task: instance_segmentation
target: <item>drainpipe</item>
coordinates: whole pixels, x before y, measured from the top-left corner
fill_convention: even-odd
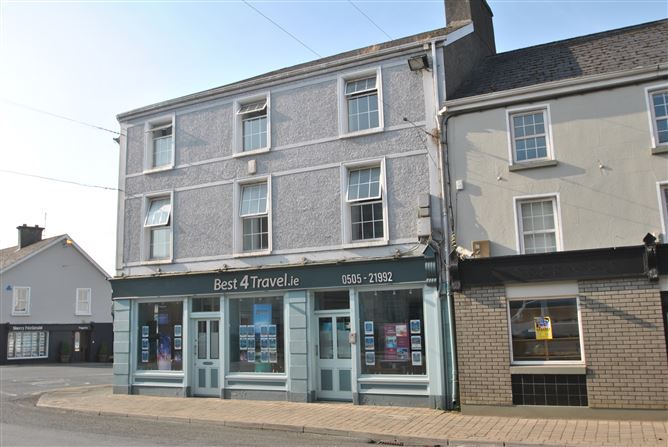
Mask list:
[[[455,234],[453,210],[449,194],[451,190],[450,185],[450,176],[448,156],[447,133],[447,122],[454,114],[447,114],[447,107],[443,107],[438,113],[437,119],[439,126],[439,156],[442,172],[441,182],[442,190],[442,219],[449,224],[443,227],[445,231],[444,251],[445,263],[444,282],[446,286],[445,297],[445,316],[444,329],[447,336],[447,353],[449,364],[449,372],[448,376],[451,393],[452,402],[451,406],[459,402],[458,377],[454,310],[454,297],[450,285],[450,249],[455,247],[450,247],[447,242],[452,240],[453,246]]]
[[[458,400],[457,361],[455,347],[454,314],[454,307],[449,285],[449,243],[451,232],[448,226],[448,216],[446,194],[446,181],[449,182],[445,152],[448,143],[444,139],[446,131],[447,118],[441,123],[441,111],[437,112],[435,119],[439,131],[438,154],[438,164],[441,206],[441,227],[443,234],[440,246],[441,266],[445,263],[446,268],[440,270],[440,285],[446,284],[445,295],[439,286],[439,297],[443,298],[445,314],[443,320],[443,330],[446,338],[445,347],[446,351],[445,356],[447,360],[445,379],[446,399],[446,409],[450,410],[454,408],[455,404]],[[439,92],[438,65],[437,60],[436,41],[431,41],[431,53],[433,64],[432,78],[434,84],[433,88],[437,107],[441,104],[441,96]]]

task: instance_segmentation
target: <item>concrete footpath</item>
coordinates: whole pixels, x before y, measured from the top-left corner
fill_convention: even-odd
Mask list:
[[[242,400],[223,400],[216,398],[177,398],[119,395],[112,394],[110,386],[89,386],[46,392],[38,401],[37,406],[91,413],[106,416],[138,417],[160,420],[223,425],[242,428],[276,430],[345,436],[379,442],[393,442],[402,445],[498,445],[601,446],[668,446],[668,422],[616,421],[535,419],[469,416],[458,413],[416,408],[360,406],[336,403],[298,403]]]

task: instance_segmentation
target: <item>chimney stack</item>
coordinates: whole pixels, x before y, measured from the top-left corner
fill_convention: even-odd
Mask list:
[[[18,233],[18,249],[21,249],[33,244],[42,240],[42,233],[44,228],[38,226],[30,227],[25,224],[17,227]]]
[[[493,25],[492,20],[493,14],[486,0],[444,0],[445,4],[446,26],[450,26],[459,22],[468,21],[472,21],[474,26],[475,33],[479,35],[492,54],[496,53]]]

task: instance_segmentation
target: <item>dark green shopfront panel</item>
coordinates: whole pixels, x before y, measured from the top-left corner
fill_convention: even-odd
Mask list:
[[[332,264],[236,271],[184,274],[164,274],[159,276],[130,278],[116,278],[111,280],[113,298],[132,297],[181,295],[303,289],[330,287],[345,287],[365,285],[386,285],[409,282],[422,282],[426,281],[425,258],[421,257],[412,258]]]

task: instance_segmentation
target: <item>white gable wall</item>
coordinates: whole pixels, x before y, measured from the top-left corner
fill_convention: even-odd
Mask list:
[[[111,286],[102,273],[87,260],[74,246],[66,245],[63,240],[28,259],[1,275],[0,282],[0,322],[15,324],[81,324],[93,322],[111,322]],[[18,287],[30,287],[30,316],[12,316],[12,290],[7,289]],[[76,288],[91,288],[91,316],[75,315],[76,295]]]

